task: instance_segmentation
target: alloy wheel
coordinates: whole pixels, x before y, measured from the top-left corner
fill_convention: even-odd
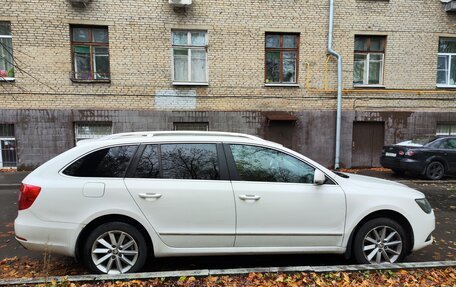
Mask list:
[[[439,179],[443,176],[444,170],[444,166],[439,162],[433,162],[429,164],[427,172],[428,177],[432,179]]]
[[[134,238],[127,233],[119,230],[105,232],[94,241],[92,246],[91,253],[92,260],[94,264],[102,273],[111,274],[119,274],[128,272],[135,264],[138,260],[139,250],[138,245]]]
[[[371,263],[393,263],[397,261],[402,251],[403,246],[403,242],[401,237],[398,232],[394,229],[388,226],[379,226],[370,230],[364,238],[362,247],[365,258]]]

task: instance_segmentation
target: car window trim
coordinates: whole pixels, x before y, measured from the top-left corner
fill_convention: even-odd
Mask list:
[[[228,142],[224,142],[224,146],[226,157],[228,162],[227,165],[229,168],[230,175],[232,181],[255,182],[260,183],[271,183],[264,181],[245,181],[241,180],[235,164],[234,158],[232,152],[230,145],[244,145],[256,147],[267,148],[285,154],[294,158],[299,161],[304,163],[315,169],[318,169],[324,173],[326,178],[324,185],[338,185],[336,181],[331,178],[328,174],[320,169],[314,165],[307,162],[287,152],[277,148],[270,146],[265,145],[248,143]],[[298,184],[315,185],[315,183],[291,183],[294,184]],[[289,184],[288,182],[273,182],[276,183],[282,183]]]

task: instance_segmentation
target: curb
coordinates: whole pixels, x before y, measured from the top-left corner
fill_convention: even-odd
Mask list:
[[[183,271],[175,271],[153,272],[138,273],[114,275],[90,275],[68,276],[59,276],[31,278],[13,279],[6,279],[0,280],[0,285],[12,285],[35,284],[45,283],[54,280],[59,281],[63,280],[67,282],[109,281],[146,279],[163,278],[173,278],[185,276],[204,276],[237,275],[248,274],[253,272],[258,273],[296,272],[313,272],[317,273],[332,272],[385,270],[432,268],[456,267],[456,261],[435,261],[431,262],[402,263],[394,264],[375,264],[353,265],[316,266],[267,267],[261,268],[216,269],[189,270]]]

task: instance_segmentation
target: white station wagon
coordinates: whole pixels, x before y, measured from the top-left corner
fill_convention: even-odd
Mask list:
[[[113,274],[139,271],[150,254],[157,257],[233,254],[328,253],[352,255],[360,263],[398,262],[411,252],[431,244],[435,221],[433,210],[423,194],[402,184],[358,175],[335,173],[302,155],[275,143],[251,135],[217,132],[141,132],[118,134],[84,142],[43,164],[24,179],[21,187],[18,216],[15,221],[16,238],[26,249],[42,251],[46,250],[78,258],[93,272]]]

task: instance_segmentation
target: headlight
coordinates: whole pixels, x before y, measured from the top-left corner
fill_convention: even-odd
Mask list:
[[[424,212],[428,214],[432,212],[432,208],[430,204],[426,198],[422,198],[420,199],[415,199],[416,202]]]

